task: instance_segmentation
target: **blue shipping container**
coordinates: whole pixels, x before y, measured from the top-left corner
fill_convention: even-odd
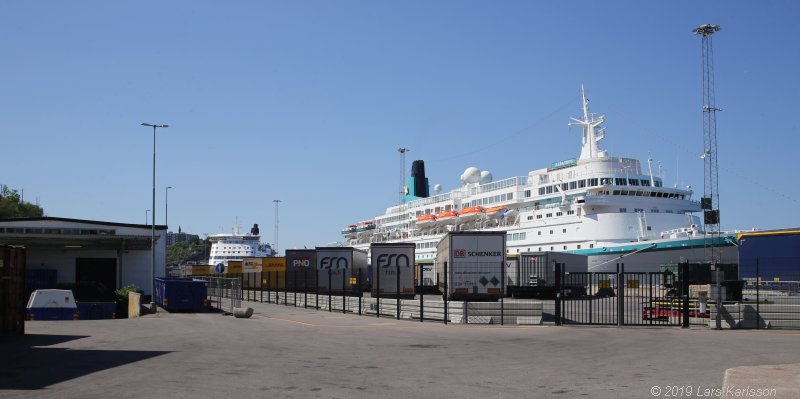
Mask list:
[[[207,296],[207,282],[203,280],[199,280],[187,278],[155,278],[155,302],[163,308],[169,311],[202,311],[205,307]]]
[[[739,241],[740,278],[745,279],[754,278],[758,274],[764,281],[771,281],[775,279],[782,281],[800,281],[800,230],[788,230],[786,231],[768,231],[745,233],[740,234]]]

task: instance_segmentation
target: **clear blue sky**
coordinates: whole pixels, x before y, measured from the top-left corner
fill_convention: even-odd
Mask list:
[[[0,183],[24,190],[26,200],[39,201],[49,216],[143,223],[151,202],[152,131],[138,125],[142,122],[170,124],[157,137],[157,223],[164,223],[164,187],[170,185],[169,221],[172,228],[200,234],[228,231],[237,216],[243,228],[259,222],[266,241],[274,242],[274,199],[281,199],[279,248],[324,245],[341,239],[341,227],[376,216],[396,202],[400,175],[399,146],[411,148],[407,161],[424,158],[430,181],[452,190],[467,165],[491,171],[496,179],[519,175],[580,154],[580,131],[567,128],[568,118],[580,114],[579,86],[585,83],[593,111],[607,115],[607,136],[602,145],[613,155],[661,161],[669,184],[691,185],[703,193],[700,39],[690,31],[702,23],[720,24],[723,30],[714,36],[718,117],[721,208],[724,229],[800,227],[800,187],[797,176],[800,97],[800,3],[795,1],[744,2],[730,1],[567,1],[248,1],[8,2],[0,3]]]

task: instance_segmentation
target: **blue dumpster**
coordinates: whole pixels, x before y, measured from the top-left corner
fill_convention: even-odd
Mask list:
[[[163,308],[169,311],[202,311],[206,307],[207,301],[207,281],[187,278],[155,278],[155,302]]]

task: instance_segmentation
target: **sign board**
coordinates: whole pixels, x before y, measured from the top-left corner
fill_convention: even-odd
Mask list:
[[[281,272],[286,270],[286,263],[284,257],[266,257],[261,259],[261,263],[262,271],[267,272],[277,272],[275,271]]]
[[[226,273],[237,274],[243,273],[243,268],[242,261],[228,261],[228,265],[227,268]]]
[[[449,272],[452,278],[450,282],[451,287],[455,289],[465,289],[467,293],[477,294],[496,293],[503,293],[503,286],[501,265],[505,265],[505,255],[504,246],[506,237],[502,235],[463,235],[455,234],[450,237],[451,241],[451,263]]]

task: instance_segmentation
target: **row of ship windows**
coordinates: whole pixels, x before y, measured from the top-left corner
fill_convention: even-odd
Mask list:
[[[503,194],[497,195],[474,200],[470,201],[469,206],[487,205],[510,200],[513,200],[513,193],[505,193]]]
[[[242,256],[211,256],[211,261],[220,260],[238,260],[242,259]]]
[[[541,252],[546,250],[553,251],[557,250],[555,246],[549,246],[549,250],[548,247],[538,247],[537,251]],[[416,254],[416,258],[427,258],[431,255],[425,254]],[[561,245],[561,250],[570,250],[569,246],[565,245]],[[574,249],[579,250],[583,248],[582,244],[577,244]],[[594,248],[594,244],[589,244],[588,248],[590,249]],[[528,247],[525,252],[531,252],[532,248]],[[513,252],[520,253],[520,249],[518,248]],[[507,253],[511,253],[512,251],[511,249],[507,249]]]
[[[646,179],[614,178],[591,178],[589,179],[583,179],[559,184],[540,187],[538,189],[538,194],[543,195],[555,193],[562,191],[573,190],[581,188],[609,185],[626,186],[643,186],[647,187],[651,186],[650,181]],[[662,187],[662,182],[655,179],[655,187]],[[525,190],[525,197],[531,197],[531,190]]]
[[[535,218],[538,219],[554,217],[552,212],[548,213],[535,215]],[[560,211],[556,212],[555,213],[555,217],[560,217],[564,215],[564,212]],[[576,211],[572,210],[569,210],[565,213],[568,215],[574,215]],[[534,219],[534,216],[528,216],[527,219],[529,221]]]
[[[115,235],[116,231],[112,229],[91,229],[69,228],[49,228],[27,227],[0,227],[0,233],[25,234],[44,234],[67,235]]]

